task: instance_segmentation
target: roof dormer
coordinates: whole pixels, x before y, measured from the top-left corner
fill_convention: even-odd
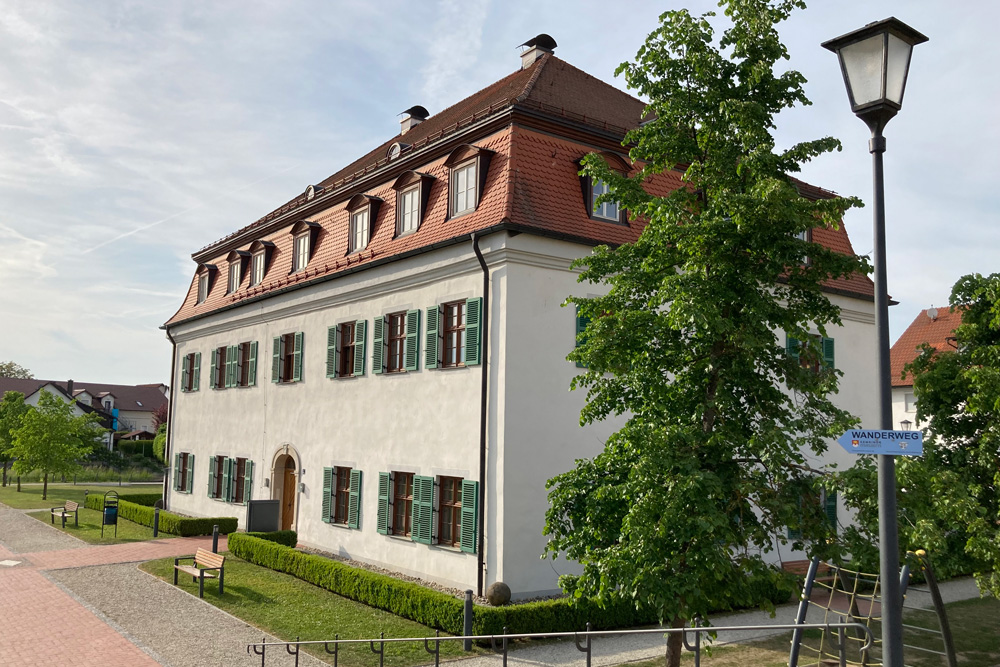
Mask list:
[[[203,303],[208,297],[212,290],[218,270],[216,266],[212,264],[205,263],[200,264],[196,272],[196,282],[197,286],[196,301],[197,304]]]

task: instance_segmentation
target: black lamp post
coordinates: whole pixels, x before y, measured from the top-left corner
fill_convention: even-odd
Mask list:
[[[872,130],[869,149],[873,156],[874,198],[873,206],[874,226],[875,312],[877,341],[876,374],[878,385],[879,429],[892,430],[891,390],[886,265],[883,160],[886,144],[882,131],[886,124],[901,108],[913,45],[925,42],[928,38],[895,18],[889,18],[823,43],[823,47],[838,54],[853,112]],[[888,667],[903,667],[902,634],[902,601],[900,593],[897,512],[894,457],[880,454],[878,461],[879,536],[883,631],[883,666]]]

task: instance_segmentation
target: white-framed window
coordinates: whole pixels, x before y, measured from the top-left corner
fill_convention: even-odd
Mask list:
[[[350,245],[349,252],[353,253],[364,249],[367,245],[369,237],[369,208],[364,208],[351,214],[350,231]]]
[[[402,235],[416,230],[419,226],[420,208],[419,209],[420,189],[417,185],[399,194],[399,202],[400,210],[398,235]]]
[[[207,272],[199,276],[198,280],[197,303],[202,303],[207,299],[208,293],[209,276]]]
[[[451,215],[456,215],[476,209],[477,200],[477,184],[476,163],[474,160],[454,168],[451,174]]]
[[[916,400],[914,392],[908,392],[904,394],[905,408],[905,412],[910,413],[916,413]]]
[[[594,179],[592,189],[592,201],[595,202],[593,216],[607,220],[620,221],[620,214],[617,202],[611,201],[606,201],[600,204],[596,204],[598,197],[610,192],[608,184],[600,180]]]
[[[310,237],[309,233],[304,233],[294,237],[293,258],[293,272],[301,270],[305,268],[309,261],[310,247]]]
[[[228,294],[232,294],[239,289],[240,279],[240,268],[241,264],[240,261],[236,261],[229,264],[228,285]]]
[[[259,284],[263,281],[265,260],[265,251],[261,251],[253,255],[252,259],[251,278],[250,286],[255,286]]]

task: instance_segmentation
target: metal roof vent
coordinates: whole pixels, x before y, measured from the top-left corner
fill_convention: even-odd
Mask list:
[[[527,47],[521,52],[522,69],[526,69],[529,67],[545,53],[552,54],[557,45],[556,41],[552,37],[545,33],[541,33],[518,47]]]
[[[406,116],[400,121],[401,125],[401,136],[411,129],[428,118],[430,114],[423,106],[416,105],[400,113]]]

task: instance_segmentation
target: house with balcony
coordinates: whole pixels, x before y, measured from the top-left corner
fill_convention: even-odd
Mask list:
[[[620,244],[636,240],[644,225],[612,203],[593,206],[604,185],[579,176],[579,160],[589,153],[600,153],[616,170],[632,171],[622,137],[643,118],[644,103],[556,57],[552,39],[542,35],[527,44],[519,67],[509,75],[435,115],[417,105],[406,111],[398,134],[268,214],[193,254],[192,282],[177,313],[163,326],[174,346],[169,452],[168,508],[193,516],[236,515],[243,524],[249,499],[279,500],[281,528],[297,529],[301,544],[405,574],[480,593],[492,582],[505,581],[519,598],[556,591],[558,575],[572,565],[541,560],[547,479],[598,453],[622,420],[579,426],[584,395],[568,391],[577,367],[565,358],[576,344],[577,316],[562,304],[568,295],[593,295],[598,288],[580,285],[571,263],[599,244]],[[828,362],[844,372],[838,402],[856,414],[873,420],[874,354],[872,283],[864,276],[828,283],[827,296],[840,307],[844,324],[827,342]],[[812,241],[852,254],[846,230],[814,229]],[[657,175],[648,186],[665,193],[682,185],[680,171]],[[832,193],[800,183],[803,197],[832,197]],[[849,455],[831,450],[824,462],[849,463]]]

